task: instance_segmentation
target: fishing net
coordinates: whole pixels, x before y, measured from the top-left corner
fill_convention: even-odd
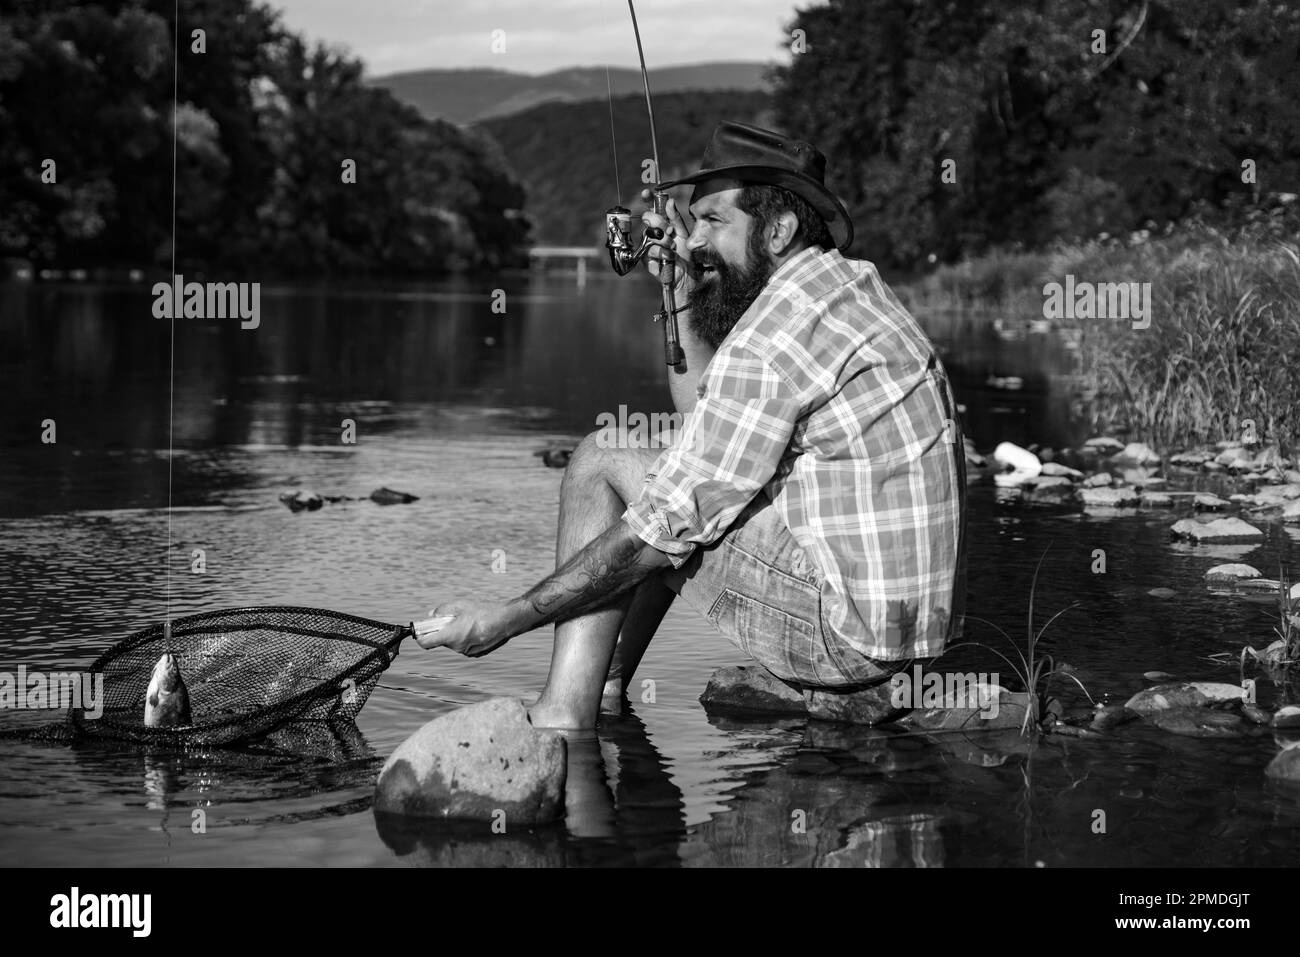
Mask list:
[[[169,634],[162,623],[143,629],[110,648],[88,670],[103,675],[103,714],[95,719],[80,708],[71,709],[59,737],[96,738],[165,747],[226,746],[261,738],[292,722],[349,722],[355,719],[411,629],[326,610],[285,606],[266,606],[222,610],[173,619]],[[192,723],[182,727],[145,727],[145,702],[154,666],[166,651],[173,655],[189,695]]]

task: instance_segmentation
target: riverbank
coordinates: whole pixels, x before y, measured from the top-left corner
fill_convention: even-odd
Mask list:
[[[1300,244],[1272,221],[1230,233],[1208,227],[1192,227],[1159,239],[1136,233],[1129,241],[1100,240],[1059,246],[1040,252],[1000,251],[938,270],[899,292],[913,310],[962,309],[999,310],[1014,316],[1041,316],[1055,331],[1077,330],[1079,338],[1079,408],[1090,432],[1150,443],[1165,453],[1228,440],[1278,447],[1286,455],[1300,450],[1300,379],[1292,368],[1300,335]]]

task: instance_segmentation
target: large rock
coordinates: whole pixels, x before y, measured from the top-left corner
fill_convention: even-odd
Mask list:
[[[932,732],[947,731],[981,732],[1019,730],[1026,725],[1026,712],[1038,710],[1028,694],[1010,692],[995,683],[967,687],[943,698],[936,706],[917,708],[900,719],[898,725]],[[1037,715],[1033,713],[1028,720],[1032,725]]]
[[[494,698],[447,713],[427,723],[396,748],[379,774],[373,809],[378,813],[488,821],[500,821],[497,811],[504,812],[504,825],[527,827],[552,821],[562,815],[566,764],[566,743],[558,733],[533,728],[522,702],[511,698]]]
[[[1009,442],[1002,442],[994,449],[993,458],[1002,468],[1010,468],[1012,471],[995,474],[994,479],[997,485],[1005,487],[1019,486],[1029,480],[1037,477],[1041,472],[1042,465],[1037,456],[1027,450]]]
[[[1138,505],[1140,498],[1134,490],[1127,488],[1086,488],[1079,491],[1079,496],[1085,507],[1128,507]]]
[[[715,669],[699,700],[706,710],[724,713],[766,713],[796,715],[806,715],[807,710],[803,694],[800,690],[776,677],[764,668],[756,666],[734,666]]]
[[[1170,529],[1175,536],[1190,538],[1197,542],[1239,542],[1246,543],[1262,541],[1264,536],[1260,530],[1238,518],[1233,517],[1215,520],[1207,523],[1203,523],[1190,519],[1180,520]]]
[[[1141,466],[1158,464],[1161,460],[1159,455],[1154,452],[1150,447],[1143,443],[1133,443],[1126,445],[1115,457],[1117,462]]]
[[[1231,563],[1229,564],[1221,564],[1213,567],[1206,572],[1205,577],[1208,581],[1221,580],[1236,580],[1261,578],[1262,572],[1250,565],[1239,563]]]
[[[1217,682],[1183,682],[1157,685],[1137,693],[1125,703],[1125,708],[1143,715],[1174,709],[1207,707],[1213,704],[1241,700],[1245,692],[1241,686]]]
[[[892,687],[888,681],[870,688],[848,691],[825,689],[802,689],[780,679],[759,666],[734,666],[716,669],[699,700],[706,710],[716,713],[745,714],[760,713],[791,716],[804,716],[821,720],[863,725],[874,725],[896,717],[902,712],[891,703]]]
[[[1117,440],[1111,437],[1093,437],[1085,441],[1083,445],[1084,450],[1091,451],[1106,455],[1121,451],[1125,446]]]
[[[1300,784],[1300,749],[1294,748],[1289,748],[1276,755],[1265,769],[1266,777],[1291,784]]]

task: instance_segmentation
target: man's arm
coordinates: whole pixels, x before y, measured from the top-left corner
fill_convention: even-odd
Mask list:
[[[617,522],[575,554],[550,576],[543,580],[523,596],[510,601],[505,605],[503,628],[509,637],[607,605],[617,596],[633,588],[655,571],[672,567],[668,556],[639,538],[624,521]]]

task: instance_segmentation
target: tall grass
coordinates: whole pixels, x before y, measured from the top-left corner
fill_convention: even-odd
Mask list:
[[[1196,226],[1164,238],[1129,245],[1095,242],[1059,246],[1047,252],[995,252],[971,261],[937,270],[899,294],[914,308],[981,308],[1023,315],[1043,312],[1043,285],[1073,274],[1077,282],[1151,282],[1152,315],[1149,328],[1135,330],[1129,321],[1110,319],[1074,319],[1081,332],[1080,359],[1081,408],[1090,430],[1148,442],[1166,451],[1243,436],[1249,419],[1260,443],[1280,445],[1286,454],[1300,452],[1300,244],[1264,231],[1241,231],[1232,236],[1210,227]]]

